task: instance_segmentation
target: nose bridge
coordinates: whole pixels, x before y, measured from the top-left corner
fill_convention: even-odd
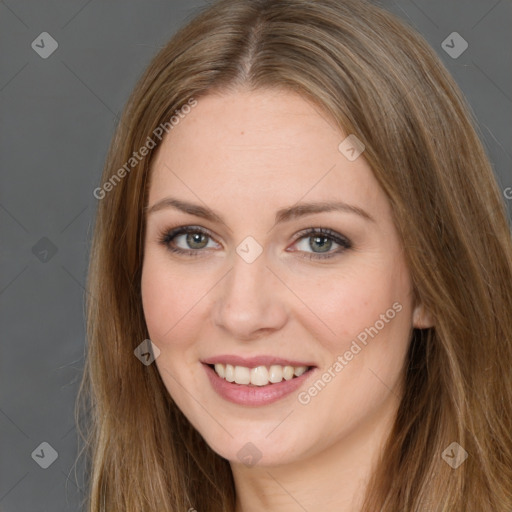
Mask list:
[[[232,268],[224,281],[216,306],[216,324],[230,331],[233,337],[250,338],[256,331],[277,329],[281,327],[286,319],[286,309],[282,301],[282,295],[278,289],[279,283],[273,278],[273,274],[267,267],[268,263],[264,253],[253,259],[244,257],[244,252],[241,256],[238,249],[248,248],[242,243],[237,249]]]
[[[260,296],[264,293],[266,288],[269,286],[268,279],[269,270],[267,268],[267,262],[265,256],[261,255],[253,261],[245,259],[238,254],[234,257],[233,267],[228,278],[228,293],[233,294],[235,298],[243,301],[256,302]]]

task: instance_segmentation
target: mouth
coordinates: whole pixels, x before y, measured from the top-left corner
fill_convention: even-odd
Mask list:
[[[306,364],[296,361],[286,361],[268,357],[255,358],[251,360],[228,356],[202,362],[213,390],[223,399],[241,406],[265,406],[292,395],[314,374],[317,367],[310,364]],[[277,364],[277,361],[290,364]]]

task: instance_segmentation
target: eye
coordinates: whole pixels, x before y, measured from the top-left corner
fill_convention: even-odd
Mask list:
[[[352,248],[352,244],[348,238],[327,228],[311,228],[300,233],[298,238],[294,245],[298,247],[300,252],[304,253],[302,257],[313,259],[325,259],[333,257]],[[337,250],[331,251],[333,246],[338,246]],[[313,252],[309,253],[306,251],[310,248]]]
[[[184,254],[192,256],[198,256],[203,252],[202,249],[208,248],[208,242],[213,240],[209,232],[198,226],[188,226],[184,227],[180,227],[164,232],[161,236],[160,243],[167,247],[170,251],[180,254]]]
[[[295,243],[294,244],[300,249],[289,251],[302,253],[301,256],[310,259],[324,259],[331,258],[353,247],[348,238],[327,228],[310,228],[299,233]],[[206,230],[198,226],[182,226],[166,231],[162,233],[159,242],[172,252],[179,254],[196,257],[206,253],[203,249],[214,248],[216,246],[209,246],[209,242],[213,242],[213,236]],[[313,252],[307,252],[310,248]]]

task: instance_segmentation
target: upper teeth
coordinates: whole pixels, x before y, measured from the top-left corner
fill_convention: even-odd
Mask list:
[[[265,366],[259,366],[254,368],[250,368],[241,366],[235,366],[228,364],[215,364],[214,367],[217,374],[229,382],[234,382],[238,384],[252,384],[258,386],[268,385],[270,383],[280,383],[283,379],[290,380],[295,376],[299,376],[306,372],[308,366],[301,366],[297,367],[289,366],[273,365],[268,368]]]

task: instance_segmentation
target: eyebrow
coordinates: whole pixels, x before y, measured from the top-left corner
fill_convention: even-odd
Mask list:
[[[342,202],[329,201],[325,202],[320,202],[302,203],[278,210],[275,216],[275,224],[291,221],[300,217],[317,213],[337,211],[354,214],[358,215],[368,221],[375,222],[374,218],[364,210],[358,207]],[[207,207],[170,197],[167,197],[146,208],[148,215],[166,208],[173,208],[198,217],[227,226],[225,222],[219,214]]]

